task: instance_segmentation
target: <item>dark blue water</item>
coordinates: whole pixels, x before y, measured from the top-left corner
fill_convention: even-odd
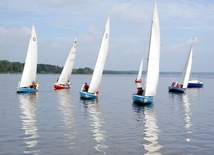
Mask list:
[[[57,91],[53,89],[53,84],[60,75],[38,75],[37,78],[40,85],[39,92],[35,94],[16,94],[16,86],[22,75],[1,74],[0,79],[0,154],[49,154],[56,155],[61,154],[65,155],[76,154],[80,155],[107,154],[111,155],[115,154],[128,155],[155,154],[190,155],[213,154],[214,150],[214,101],[213,88],[214,84],[213,75],[200,75],[200,79],[204,81],[204,88],[198,89],[187,89],[185,94],[173,94],[168,92],[168,85],[180,77],[163,75],[160,76],[157,94],[154,98],[154,103],[143,107],[140,107],[132,103],[132,95],[136,90],[134,82],[136,75],[104,75],[101,83],[98,100],[94,101],[84,101],[79,98],[79,90],[84,82],[90,82],[91,75],[72,75],[71,80],[72,86],[70,90],[61,90]]]

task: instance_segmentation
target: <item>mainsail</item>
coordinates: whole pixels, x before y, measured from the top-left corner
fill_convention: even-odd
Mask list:
[[[188,83],[191,71],[192,63],[193,48],[193,44],[194,38],[193,39],[189,53],[188,57],[185,64],[181,79],[182,82],[183,80],[183,88],[187,88]]]
[[[158,15],[156,2],[155,1],[154,8],[153,18],[151,31],[150,38],[150,44],[148,53],[147,66],[146,75],[145,86],[144,90],[145,96],[154,96],[156,93],[157,86],[159,78],[159,71],[160,53],[160,34],[159,19]]]
[[[32,25],[31,37],[29,43],[27,54],[26,58],[23,72],[20,84],[20,87],[27,87],[33,84],[31,83],[35,81],[36,81],[37,65],[37,38],[36,31],[34,25]]]
[[[92,77],[89,88],[88,92],[90,93],[94,93],[98,91],[99,87],[102,77],[103,70],[104,68],[107,55],[109,42],[110,28],[110,18],[108,17],[106,24],[105,29],[102,40],[99,52],[96,63]]]
[[[61,84],[66,85],[69,83],[70,78],[73,68],[75,60],[76,52],[77,42],[77,38],[75,38],[74,42],[66,61],[61,74],[57,82],[57,84]]]

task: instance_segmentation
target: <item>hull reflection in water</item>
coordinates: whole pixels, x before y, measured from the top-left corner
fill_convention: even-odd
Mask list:
[[[105,149],[109,148],[107,144],[105,144],[106,140],[106,136],[105,135],[106,133],[103,128],[104,128],[105,121],[102,116],[102,114],[99,110],[98,99],[94,100],[83,100],[84,107],[87,108],[88,111],[90,115],[91,125],[91,130],[93,133],[94,140],[96,141],[96,146],[94,148],[98,151],[104,153],[102,154],[106,154]]]
[[[158,133],[160,132],[159,128],[157,124],[157,121],[156,114],[153,108],[153,104],[149,104],[144,106],[140,106],[137,104],[133,103],[133,105],[135,112],[142,113],[144,117],[143,119],[144,125],[144,129],[143,134],[144,138],[143,145],[146,152],[144,155],[149,155],[153,154],[157,155],[161,155],[161,150],[162,146],[158,143]]]
[[[36,125],[37,120],[36,119],[36,105],[38,94],[36,93],[33,93],[29,94],[17,94],[19,99],[21,112],[22,126],[23,131],[24,129],[25,135],[23,139],[27,146],[26,150],[22,153],[27,154],[35,154],[39,152],[38,148],[36,148],[36,147],[38,143],[37,138],[39,137],[38,133],[38,129]]]
[[[75,126],[76,122],[75,121],[72,102],[71,98],[70,91],[69,89],[65,89],[61,90],[55,90],[55,92],[57,95],[57,96],[59,103],[59,109],[61,110],[64,124],[65,125],[65,129],[66,131],[65,136],[69,141],[68,143],[71,145],[70,148],[76,148],[77,143],[76,139],[77,135],[77,131],[75,130]]]

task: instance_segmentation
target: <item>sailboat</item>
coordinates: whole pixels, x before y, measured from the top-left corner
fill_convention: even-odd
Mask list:
[[[23,73],[20,81],[17,88],[16,89],[17,93],[29,93],[38,91],[38,85],[39,87],[37,80],[36,82],[37,64],[37,38],[36,31],[34,25],[32,25],[31,37],[29,42],[27,54],[24,67]]]
[[[109,42],[110,24],[110,19],[108,16],[107,20],[103,36],[99,51],[95,67],[93,73],[92,78],[90,83],[89,88],[86,89],[86,87],[84,87],[89,85],[86,85],[86,82],[83,86],[80,92],[80,97],[86,99],[96,99],[98,96],[99,87],[101,82],[103,70],[104,68],[107,55],[108,51]]]
[[[192,64],[193,47],[194,38],[194,36],[192,42],[188,57],[187,58],[183,71],[181,78],[181,83],[175,82],[173,82],[171,86],[168,87],[169,91],[169,92],[184,93],[186,88],[187,88],[188,83],[190,75]]]
[[[72,72],[75,59],[76,53],[77,42],[77,38],[76,37],[73,43],[73,45],[68,56],[62,71],[58,80],[57,79],[57,83],[54,83],[54,88],[57,89],[69,89],[70,87],[70,77]]]
[[[188,81],[188,85],[187,88],[199,88],[203,87],[203,82],[200,80],[194,79],[192,79]]]
[[[146,76],[143,94],[134,94],[133,93],[132,98],[135,103],[148,104],[153,102],[153,96],[157,95],[156,94],[156,91],[159,78],[159,71],[160,53],[160,31],[158,14],[157,9],[156,1],[155,0],[154,6],[153,19],[151,28],[150,39],[150,43],[148,53],[147,63]]]

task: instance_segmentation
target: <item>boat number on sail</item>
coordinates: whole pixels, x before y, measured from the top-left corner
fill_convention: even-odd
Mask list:
[[[107,35],[106,33],[105,38],[108,38],[108,34]]]
[[[33,41],[36,41],[36,37],[33,37]]]

